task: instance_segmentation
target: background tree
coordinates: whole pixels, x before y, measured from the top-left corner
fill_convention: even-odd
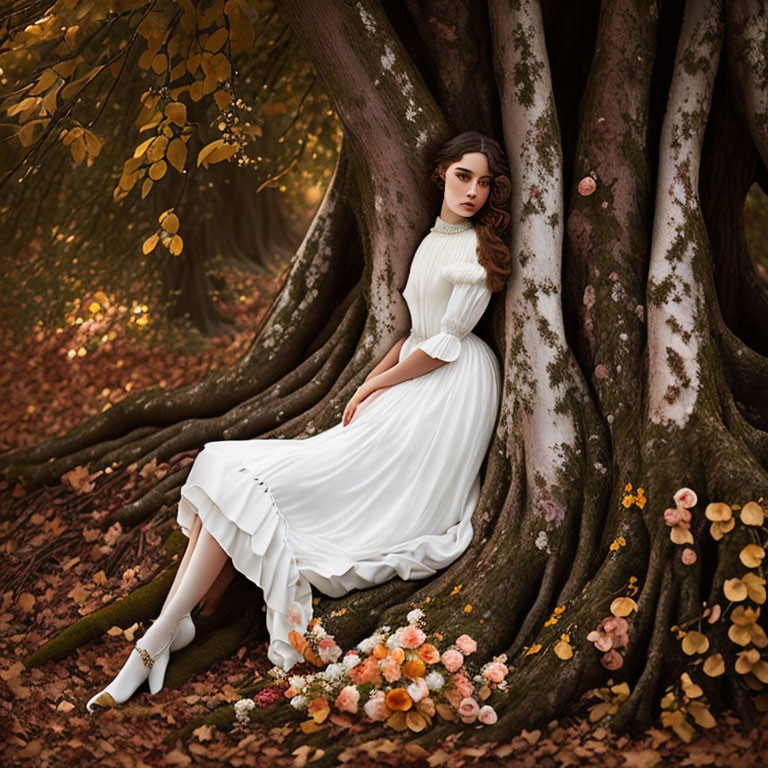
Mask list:
[[[609,725],[616,730],[643,729],[658,715],[684,737],[731,706],[748,723],[766,708],[763,555],[768,456],[766,292],[748,252],[743,223],[744,200],[753,182],[765,186],[767,20],[758,0],[567,4],[527,1],[399,3],[284,0],[276,6],[314,67],[343,123],[344,138],[335,173],[280,291],[249,351],[231,368],[180,390],[140,392],[60,438],[2,457],[8,475],[28,490],[8,508],[18,526],[34,506],[35,490],[86,464],[99,494],[119,486],[134,469],[168,464],[165,477],[144,484],[103,522],[135,527],[153,515],[170,519],[193,452],[208,440],[265,437],[301,438],[334,425],[363,377],[410,325],[401,295],[412,255],[437,210],[427,185],[430,151],[453,132],[473,128],[504,139],[513,180],[511,244],[515,267],[505,294],[496,297],[480,332],[497,349],[504,366],[503,403],[487,460],[472,544],[457,562],[427,583],[393,582],[337,600],[321,598],[316,609],[341,643],[350,646],[381,623],[395,625],[414,604],[426,608],[428,629],[477,637],[481,657],[508,652],[512,670],[498,725],[466,735],[498,740],[561,715],[587,689],[600,685]],[[197,98],[229,64],[221,45],[251,47],[246,2],[121,2],[117,13],[147,31],[143,61],[160,75],[209,54],[208,74],[192,65],[193,83],[145,96],[146,123],[159,138],[166,127],[181,142]],[[168,571],[128,601],[86,618],[25,662],[31,665],[62,655],[112,625],[155,615],[173,572]],[[221,139],[203,147],[197,161],[238,158],[251,128],[228,126]],[[152,166],[172,151],[169,146],[128,159],[120,185],[126,192],[152,178]],[[215,654],[177,653],[170,680],[210,664]],[[95,31],[117,22],[81,0],[69,0],[60,12],[91,8]],[[444,722],[420,739],[427,744],[454,727]],[[628,697],[605,685],[610,677],[628,683]],[[626,619],[629,632],[607,628],[604,618]],[[201,28],[202,54],[184,42]],[[27,122],[38,108],[29,101],[16,114]],[[273,722],[293,715],[279,706],[266,715]],[[251,615],[230,624],[242,638]]]

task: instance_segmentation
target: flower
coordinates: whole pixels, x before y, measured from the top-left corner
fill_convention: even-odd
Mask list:
[[[487,725],[491,725],[497,722],[498,717],[496,711],[489,705],[485,705],[480,708],[477,716],[479,721]]]
[[[458,672],[452,675],[451,680],[451,684],[460,694],[462,698],[470,697],[474,692],[474,685],[465,674]]]
[[[262,689],[254,695],[253,700],[257,706],[265,708],[270,706],[283,698],[283,691],[278,685],[272,685]]]
[[[328,716],[330,712],[330,707],[327,699],[322,696],[316,696],[309,701],[308,706],[308,714],[318,724],[322,723]]]
[[[402,672],[399,664],[391,657],[387,657],[379,662],[379,667],[384,678],[389,682],[393,682],[400,679]]]
[[[235,717],[238,723],[245,724],[249,722],[250,718],[249,714],[256,706],[255,702],[251,699],[247,698],[243,698],[234,703],[234,709]]]
[[[477,643],[473,638],[466,634],[462,634],[456,639],[455,643],[459,649],[465,656],[473,653],[477,650]]]
[[[596,630],[591,631],[587,636],[587,640],[593,643],[598,650],[606,652],[611,650],[612,648],[623,647],[627,644],[628,623],[623,617],[610,616],[602,619]]]
[[[352,713],[356,713],[358,710],[358,706],[360,695],[356,685],[348,685],[342,688],[335,701],[336,707],[341,711],[346,711]]]
[[[402,673],[407,677],[412,679],[422,677],[424,676],[426,669],[424,662],[417,658],[418,659],[411,659],[403,664],[402,669]]]
[[[429,696],[429,689],[423,677],[419,677],[414,680],[407,688],[406,690],[408,694],[414,702],[418,702],[422,699]]]
[[[505,664],[498,662],[492,662],[484,666],[483,674],[489,682],[499,683],[503,681],[507,675],[509,670]]]
[[[340,657],[342,650],[335,642],[333,636],[328,635],[324,635],[317,645],[317,653],[321,660],[326,663],[330,662],[334,662]]]
[[[677,506],[688,509],[696,505],[698,500],[696,494],[693,490],[684,487],[678,490],[674,495],[674,500]]]
[[[371,683],[381,683],[381,676],[379,672],[377,660],[375,656],[368,656],[362,663],[349,670],[348,674],[351,680],[356,684]]]
[[[413,649],[418,647],[424,643],[426,639],[426,635],[422,629],[416,625],[408,625],[398,628],[395,634],[399,642],[404,648]]]
[[[344,665],[349,669],[353,668],[360,664],[360,656],[353,651],[348,651],[345,655],[342,660]]]
[[[411,708],[413,703],[412,699],[404,688],[399,687],[392,689],[385,694],[385,700],[387,707],[392,710],[399,711],[405,711]]]
[[[417,649],[416,652],[419,658],[426,664],[434,664],[440,661],[440,653],[434,645],[430,643],[425,643]]]
[[[330,663],[324,671],[325,680],[334,681],[340,678],[346,673],[347,669],[346,665],[342,663]]]
[[[435,714],[436,708],[435,703],[433,699],[429,697],[424,697],[419,703],[419,711],[423,714],[425,714],[432,718]]]
[[[471,723],[476,720],[480,709],[479,705],[475,699],[470,697],[465,697],[460,702],[458,708],[458,714],[464,723]]]
[[[611,649],[601,657],[601,662],[606,669],[613,670],[619,669],[623,664],[623,656],[615,649]]]
[[[697,554],[692,548],[686,547],[681,554],[681,558],[682,562],[686,565],[691,565],[695,563],[697,559]]]
[[[463,655],[460,651],[453,649],[448,649],[441,655],[441,660],[446,669],[450,672],[455,672],[463,665],[464,661]]]
[[[423,610],[419,608],[415,608],[407,614],[406,618],[409,624],[416,624],[423,620],[424,616]]]
[[[594,179],[590,176],[586,176],[580,180],[577,186],[577,189],[580,195],[585,196],[591,195],[596,189],[596,184]]]
[[[390,657],[398,664],[402,664],[405,659],[405,654],[403,648],[398,646],[394,648],[390,651]]]
[[[298,710],[304,710],[307,706],[307,700],[306,696],[302,695],[297,695],[292,698],[290,702],[291,706]]]
[[[441,673],[436,670],[434,670],[425,676],[425,681],[430,690],[438,690],[442,688],[445,683],[445,679]]]
[[[359,642],[356,647],[361,653],[370,653],[375,645],[378,643],[378,639],[371,636]]]
[[[364,713],[373,721],[382,721],[388,719],[390,712],[385,700],[385,695],[383,691],[377,689],[363,706]]]

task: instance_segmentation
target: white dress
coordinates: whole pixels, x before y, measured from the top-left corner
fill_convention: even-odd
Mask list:
[[[347,427],[341,421],[327,430],[307,437],[236,440],[208,442],[197,456],[182,490],[176,520],[188,537],[195,513],[231,558],[235,568],[263,589],[270,642],[267,658],[287,671],[301,658],[287,639],[292,628],[304,633],[313,611],[311,585],[332,598],[397,577],[407,580],[427,578],[454,561],[469,545],[472,535],[471,519],[480,494],[480,470],[497,419],[501,380],[499,361],[488,344],[472,332],[492,297],[485,284],[486,272],[476,259],[477,234],[471,222],[449,224],[438,217],[414,255],[403,295],[411,313],[412,329],[399,354],[400,361],[417,348],[448,363],[428,373],[375,392],[360,405]]]

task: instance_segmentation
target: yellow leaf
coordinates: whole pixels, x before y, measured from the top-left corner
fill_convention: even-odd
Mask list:
[[[77,164],[81,163],[85,156],[86,155],[85,144],[82,138],[77,138],[70,146],[70,150],[74,159]]]
[[[766,588],[765,590],[766,579],[755,573],[746,573],[742,580],[747,589],[749,599],[761,606],[766,600]]]
[[[148,178],[143,182],[141,190],[141,195],[142,199],[146,198],[151,190],[153,185],[153,181]]]
[[[171,165],[179,172],[183,171],[186,163],[187,153],[187,148],[185,143],[179,138],[175,138],[170,144],[167,151],[167,158]]]
[[[413,710],[411,710],[406,713],[406,724],[409,729],[414,732],[420,732],[426,727],[427,723],[425,718],[421,714]]]
[[[179,126],[183,126],[186,124],[187,116],[187,110],[186,105],[182,102],[173,102],[166,105],[165,113],[169,120]]]
[[[183,249],[183,240],[179,235],[175,235],[171,240],[169,248],[171,254],[175,256],[180,255]]]
[[[174,234],[178,232],[179,224],[179,219],[175,214],[171,213],[163,218],[161,223],[164,230],[170,234]]]
[[[31,95],[39,95],[48,90],[58,79],[57,73],[52,69],[46,69],[39,78],[37,83],[32,89],[27,92]]]
[[[208,37],[202,47],[206,50],[214,53],[220,50],[226,42],[229,35],[226,27],[220,27]]]
[[[149,178],[155,181],[162,179],[165,174],[167,169],[167,163],[163,160],[161,160],[152,164],[149,169]]]
[[[685,743],[689,743],[695,734],[695,730],[687,721],[683,712],[678,709],[673,711],[665,711],[661,713],[661,721],[665,727],[671,727]]]
[[[151,137],[140,144],[135,150],[133,156],[134,159],[137,159],[144,155],[150,144],[154,141],[156,137]]]
[[[626,597],[620,597],[613,600],[609,609],[612,614],[617,617],[625,617],[637,609],[637,604],[632,598]]]
[[[189,91],[191,99],[195,102],[201,101],[203,94],[203,80],[196,80],[190,87]]]
[[[716,677],[724,673],[725,669],[724,659],[721,653],[715,653],[707,658],[704,663],[703,667],[704,673],[711,677]]]
[[[153,251],[159,241],[159,237],[156,233],[145,240],[142,246],[142,251],[144,255],[146,255]]]
[[[197,162],[198,167],[204,162],[206,162],[208,157],[218,148],[225,144],[223,139],[218,139],[208,144],[199,151]]]
[[[561,659],[566,660],[572,658],[573,654],[573,649],[571,645],[563,641],[558,641],[554,647],[554,651],[557,656]]]
[[[164,53],[160,53],[153,58],[151,66],[153,70],[156,74],[162,74],[167,71],[168,67],[168,61],[167,57]]]
[[[762,507],[755,502],[751,501],[745,504],[740,513],[741,522],[746,525],[759,526],[763,524],[764,520],[764,512]]]
[[[748,592],[746,584],[739,578],[726,579],[722,588],[727,599],[737,602],[746,599]]]
[[[739,557],[742,563],[746,566],[752,568],[756,568],[760,566],[765,555],[765,551],[762,546],[753,543],[745,546],[741,551]]]
[[[710,728],[715,727],[716,723],[707,706],[702,702],[690,702],[687,707],[689,714],[693,717],[697,724],[704,728]]]
[[[446,703],[442,702],[435,702],[436,713],[444,720],[451,722],[458,720],[458,715],[452,707]]]
[[[218,90],[214,93],[213,97],[219,109],[223,111],[228,107],[231,101],[231,95],[226,91],[222,90]]]
[[[160,135],[153,140],[147,150],[147,158],[150,162],[155,163],[163,159],[165,154],[165,150],[169,143],[168,139],[165,135]]]
[[[317,724],[313,718],[309,720],[303,721],[300,725],[301,731],[307,734],[316,732],[324,729],[324,726]]]
[[[707,651],[709,647],[709,640],[703,633],[693,630],[685,635],[682,642],[682,650],[688,655],[692,655],[696,653],[703,653]]]

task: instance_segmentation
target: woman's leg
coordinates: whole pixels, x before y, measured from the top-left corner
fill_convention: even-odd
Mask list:
[[[187,566],[174,594],[164,607],[162,612],[140,640],[141,646],[153,657],[164,648],[180,620],[190,612],[211,587],[226,561],[228,556],[215,539],[205,528],[201,528],[194,550],[188,562]]]
[[[201,608],[200,615],[212,615],[216,611],[226,589],[238,573],[230,559],[228,559],[211,587],[200,602]]]
[[[175,575],[174,580],[167,595],[162,608],[161,613],[166,607],[175,593],[182,579],[195,548],[200,531],[202,527],[202,522],[199,516],[195,515],[190,530],[189,540],[181,561]]]

